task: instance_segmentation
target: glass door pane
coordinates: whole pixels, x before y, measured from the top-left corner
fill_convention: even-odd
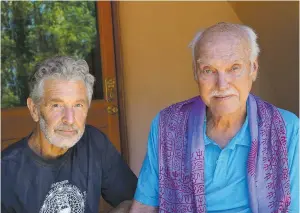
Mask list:
[[[71,56],[76,58],[85,59],[89,65],[90,71],[96,78],[93,99],[103,99],[102,79],[101,68],[100,47],[97,18],[96,3],[91,1],[74,2],[50,1],[2,1],[1,4],[1,43],[2,47],[1,62],[1,108],[9,108],[19,106],[26,106],[26,100],[29,93],[27,81],[33,70],[36,63],[53,56],[60,55]]]

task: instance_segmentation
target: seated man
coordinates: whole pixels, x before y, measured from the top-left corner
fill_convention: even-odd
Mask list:
[[[36,71],[30,80],[30,96],[27,100],[27,105],[33,119],[36,123],[36,127],[31,134],[2,152],[1,174],[2,180],[1,195],[2,193],[1,208],[2,212],[26,213],[63,212],[98,213],[100,195],[114,207],[127,200],[132,200],[136,188],[137,178],[120,156],[118,152],[103,133],[94,127],[85,124],[88,111],[91,102],[93,91],[94,77],[90,74],[87,63],[83,60],[76,61],[69,57],[55,57],[45,61],[36,67]]]
[[[254,31],[250,28],[242,25],[226,23],[219,23],[197,34],[191,45],[193,49],[193,60],[194,76],[199,88],[199,96],[173,105],[161,111],[153,120],[149,136],[147,153],[140,174],[133,204],[130,213],[143,212],[185,213],[189,212],[230,213],[284,213],[288,212],[299,213],[299,176],[298,149],[299,119],[292,113],[274,106],[249,93],[258,73],[258,64],[257,60],[259,49]]]

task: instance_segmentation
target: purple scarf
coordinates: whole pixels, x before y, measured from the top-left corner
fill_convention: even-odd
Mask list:
[[[204,144],[203,127],[206,111],[206,107],[199,96],[186,101],[175,104],[160,112],[159,142],[159,213],[185,213],[190,212],[199,213],[206,212],[204,176],[204,156],[205,148]],[[248,183],[251,211],[254,213],[287,213],[290,202],[290,191],[287,150],[286,131],[284,122],[277,108],[250,94],[248,100],[249,107],[248,112],[251,137],[251,147],[248,159]]]

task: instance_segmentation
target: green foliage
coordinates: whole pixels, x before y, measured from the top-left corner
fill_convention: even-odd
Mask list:
[[[1,1],[1,82],[1,94],[2,108],[26,105],[26,99],[29,93],[28,86],[28,78],[31,74],[37,62],[39,62],[49,57],[57,55],[68,55],[80,58],[87,58],[95,47],[97,36],[95,2],[87,1],[78,2],[56,1]]]

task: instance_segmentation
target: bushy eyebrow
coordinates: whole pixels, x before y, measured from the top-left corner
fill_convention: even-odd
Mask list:
[[[205,67],[208,66],[209,67],[216,68],[214,66],[208,63],[203,63],[200,59],[196,62],[200,64],[198,65],[201,65]],[[234,65],[242,65],[242,61],[240,60],[236,60],[232,62],[231,63],[228,67],[232,67]]]
[[[50,102],[56,102],[60,103],[64,102],[64,100],[59,98],[54,98],[47,101]],[[81,103],[86,103],[86,100],[82,99],[79,99],[74,102]]]

